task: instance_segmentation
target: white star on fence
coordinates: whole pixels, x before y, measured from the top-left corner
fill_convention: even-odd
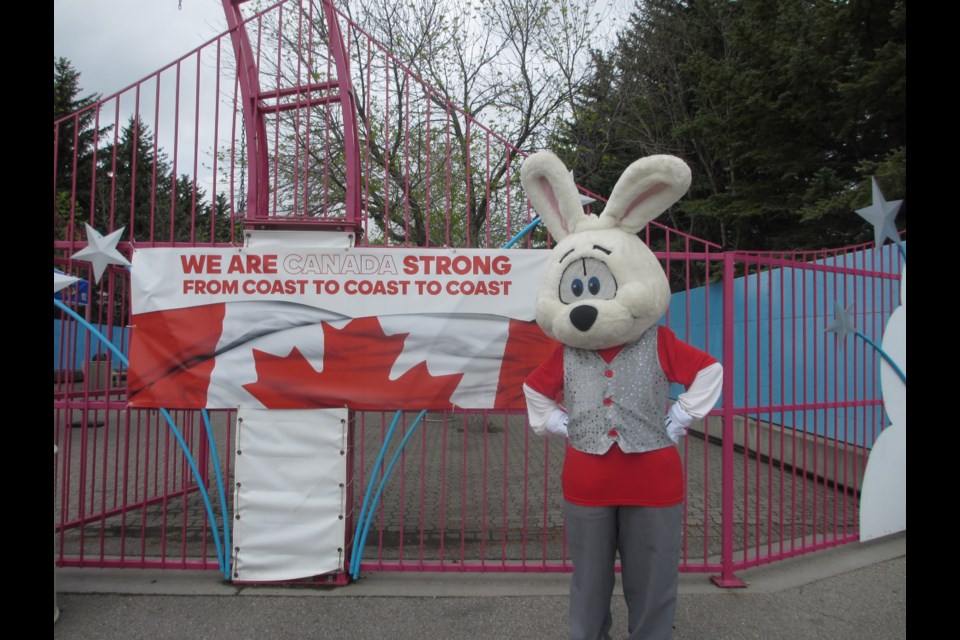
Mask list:
[[[872,193],[873,203],[868,207],[856,210],[856,213],[874,226],[875,240],[875,245],[878,249],[883,244],[884,240],[888,238],[896,244],[899,244],[900,240],[894,221],[903,201],[899,200],[886,202],[875,178],[872,178]]]
[[[94,271],[95,280],[98,284],[107,265],[113,264],[129,266],[130,262],[117,250],[116,246],[125,227],[120,228],[105,237],[88,224],[86,224],[88,243],[87,247],[79,251],[72,256],[73,259],[81,259],[90,262]]]

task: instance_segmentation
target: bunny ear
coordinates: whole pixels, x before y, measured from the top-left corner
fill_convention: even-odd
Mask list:
[[[636,233],[640,230],[683,196],[689,188],[691,180],[691,172],[686,163],[677,157],[666,155],[654,155],[637,160],[625,170],[614,187],[607,204],[600,216],[600,220],[605,227],[618,227],[629,233]]]
[[[530,156],[524,161],[520,171],[521,184],[533,206],[554,238],[560,240],[574,232],[578,224],[588,218],[583,209],[575,183],[561,160],[550,151],[540,151]]]

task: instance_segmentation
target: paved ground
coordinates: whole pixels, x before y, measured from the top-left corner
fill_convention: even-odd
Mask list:
[[[84,569],[55,569],[55,604],[60,610],[53,637],[74,640],[186,639],[347,638],[352,640],[499,639],[565,638],[566,634],[566,591],[569,577],[563,574],[368,573],[346,588],[238,586],[225,582],[217,572],[196,572]],[[675,640],[719,639],[810,640],[860,639],[891,640],[906,638],[906,533],[861,544],[851,544],[744,571],[737,575],[748,583],[747,588],[720,590],[703,574],[682,574]],[[615,633],[624,637],[626,612],[621,598],[614,599]]]

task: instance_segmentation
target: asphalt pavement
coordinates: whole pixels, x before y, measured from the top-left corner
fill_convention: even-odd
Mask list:
[[[214,571],[55,568],[55,639],[74,640],[197,639],[228,640],[306,638],[390,640],[566,639],[568,574],[370,572],[344,587],[308,586],[234,585]],[[736,572],[746,587],[722,589],[714,585],[707,573],[682,573],[674,640],[722,639],[805,640],[890,640],[906,638],[906,533],[867,542],[850,544]],[[613,598],[614,638],[626,637],[626,608],[621,597]]]

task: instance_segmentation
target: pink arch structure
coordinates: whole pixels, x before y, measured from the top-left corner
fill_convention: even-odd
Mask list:
[[[285,228],[300,227],[341,230],[345,228],[360,229],[360,150],[356,119],[357,111],[351,82],[349,61],[339,26],[338,16],[330,0],[321,1],[322,16],[308,16],[309,20],[322,19],[327,27],[327,45],[335,76],[321,82],[311,82],[297,74],[296,83],[262,92],[256,55],[247,32],[248,22],[242,14],[239,6],[247,0],[222,0],[236,61],[237,77],[244,107],[242,111],[247,141],[247,161],[250,168],[248,190],[250,206],[248,218],[251,224]],[[343,220],[280,218],[275,216],[268,222],[270,182],[269,167],[269,142],[266,121],[266,115],[292,111],[307,112],[318,105],[336,105],[340,107],[345,163],[345,213]]]

